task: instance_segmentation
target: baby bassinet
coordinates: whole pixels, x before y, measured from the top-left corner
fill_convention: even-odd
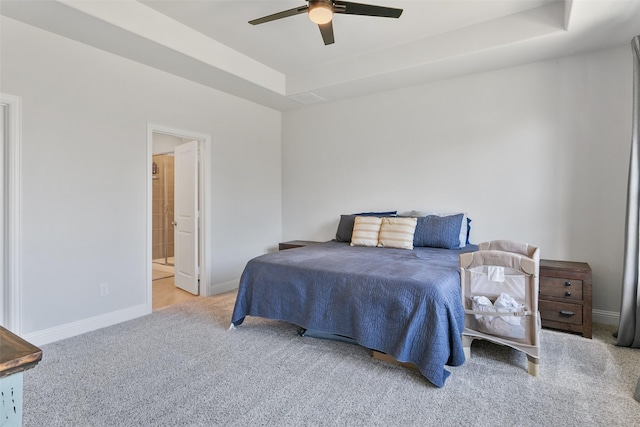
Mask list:
[[[482,339],[509,346],[527,354],[529,374],[537,376],[540,357],[540,317],[538,309],[539,271],[539,248],[527,244],[503,240],[480,243],[478,251],[460,254],[460,268],[462,292],[462,300],[465,310],[465,327],[462,338],[466,358],[470,358],[470,347],[473,339]]]

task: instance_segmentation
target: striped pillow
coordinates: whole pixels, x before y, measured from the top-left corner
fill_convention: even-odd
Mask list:
[[[417,218],[395,218],[382,218],[381,228],[380,229],[378,246],[381,247],[405,249],[413,249],[413,245],[414,235],[417,223]]]
[[[378,237],[382,220],[381,218],[377,217],[357,216],[355,218],[353,231],[350,246],[369,246],[374,247],[378,245]]]

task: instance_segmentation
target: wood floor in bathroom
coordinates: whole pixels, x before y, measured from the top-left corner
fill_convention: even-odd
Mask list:
[[[191,294],[179,288],[175,287],[174,282],[174,277],[173,276],[155,280],[153,281],[152,300],[152,308],[154,311],[177,303],[194,299],[199,297]]]

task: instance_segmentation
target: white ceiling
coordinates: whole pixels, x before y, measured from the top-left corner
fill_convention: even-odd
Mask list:
[[[64,0],[28,1],[0,0],[1,14],[247,99],[284,111],[315,102],[332,101],[479,72],[588,51],[629,42],[633,36],[640,34],[640,0],[375,0],[358,2],[405,9],[400,19],[341,15],[334,16],[335,45],[324,46],[318,27],[303,14],[255,26],[248,24],[249,20],[306,4],[304,0]]]
[[[286,75],[314,68],[324,64],[348,60],[360,55],[370,53],[381,53],[418,39],[423,39],[454,30],[548,4],[552,0],[516,1],[427,1],[371,0],[371,4],[401,8],[405,11],[399,19],[368,17],[354,15],[338,15],[334,17],[335,44],[327,46],[323,44],[318,28],[303,14],[256,26],[247,25],[248,20],[306,4],[305,0],[255,1],[200,1],[186,0],[152,1],[142,3]]]

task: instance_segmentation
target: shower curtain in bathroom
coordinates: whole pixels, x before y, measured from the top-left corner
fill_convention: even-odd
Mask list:
[[[639,135],[640,107],[640,36],[636,36],[632,41],[632,45],[634,69],[632,130],[631,153],[628,184],[625,250],[622,294],[619,326],[616,344],[620,346],[640,348],[640,290],[638,282],[640,277],[639,273],[640,263],[640,159]]]

